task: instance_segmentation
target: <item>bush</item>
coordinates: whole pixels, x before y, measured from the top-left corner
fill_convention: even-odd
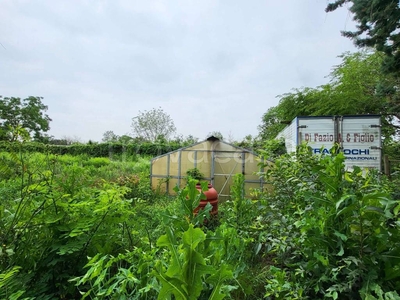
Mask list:
[[[276,156],[274,164],[270,164],[263,176],[274,188],[258,194],[257,201],[243,197],[243,174],[235,175],[230,201],[220,203],[218,220],[214,222],[203,222],[209,215],[211,207],[207,205],[202,213],[193,213],[203,195],[196,189],[195,180],[189,180],[185,189],[177,190],[177,198],[160,197],[151,191],[149,181],[150,160],[136,155],[133,160],[113,160],[106,157],[96,158],[83,154],[76,156],[7,151],[0,154],[0,297],[6,298],[75,299],[85,296],[100,299],[154,299],[158,295],[184,297],[199,295],[200,299],[218,298],[245,299],[398,299],[400,276],[400,200],[394,195],[398,186],[375,172],[355,168],[352,172],[346,172],[343,166],[344,158],[342,154],[330,156],[312,156],[306,147],[300,147],[296,155]]]
[[[9,151],[14,148],[14,151],[20,151],[28,153],[33,153],[37,152],[41,153],[63,155],[67,154],[76,156],[81,155],[87,155],[93,157],[107,157],[111,159],[118,159],[122,157],[134,157],[137,155],[158,156],[178,149],[183,146],[178,143],[170,142],[152,143],[148,142],[127,144],[117,143],[82,144],[64,145],[58,145],[44,144],[36,142],[15,143],[11,144],[10,143],[0,142],[0,151]]]
[[[344,157],[342,153],[330,156],[311,156],[306,146],[301,146],[295,157],[285,156],[276,159],[275,164],[264,176],[274,185],[274,191],[268,196],[269,208],[266,213],[269,231],[265,241],[265,255],[271,255],[275,266],[270,268],[270,275],[281,280],[270,280],[267,286],[267,296],[282,297],[294,297],[293,292],[300,293],[314,299],[323,297],[347,299],[357,299],[377,296],[372,286],[378,286],[385,294],[399,289],[400,268],[394,267],[399,265],[400,234],[398,221],[400,205],[399,200],[392,199],[390,195],[391,190],[390,185],[385,178],[375,172],[355,168],[351,173],[344,170]]]

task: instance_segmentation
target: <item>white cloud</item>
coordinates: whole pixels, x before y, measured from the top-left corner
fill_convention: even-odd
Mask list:
[[[104,131],[111,130],[118,134],[130,132],[130,121],[138,112],[160,106],[174,119],[179,133],[204,138],[207,133],[217,130],[226,135],[230,132],[238,140],[248,134],[255,135],[263,113],[270,107],[277,104],[276,96],[302,86],[314,87],[324,83],[331,67],[339,62],[338,55],[347,50],[355,51],[351,41],[341,36],[339,31],[351,29],[353,25],[345,9],[327,15],[324,11],[327,2],[320,0],[254,1],[198,1],[158,0],[150,1],[110,0],[60,1],[40,0],[34,1],[0,0],[0,41],[5,48],[0,47],[0,65],[3,71],[0,76],[0,91],[3,96],[26,97],[30,95],[43,96],[52,120],[50,134],[57,136],[78,136],[85,140],[101,140]]]

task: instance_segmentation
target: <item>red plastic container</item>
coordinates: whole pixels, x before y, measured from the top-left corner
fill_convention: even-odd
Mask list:
[[[196,213],[200,210],[204,209],[208,202],[212,205],[212,209],[210,213],[212,216],[216,216],[218,213],[218,193],[213,186],[209,182],[208,187],[208,191],[204,191],[204,195],[208,198],[204,200],[201,200],[199,205],[194,211],[194,213]],[[196,187],[200,192],[201,190],[201,185],[197,183]]]

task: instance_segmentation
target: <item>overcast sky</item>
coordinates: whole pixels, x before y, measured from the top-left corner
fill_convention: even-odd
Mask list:
[[[131,121],[139,112],[160,107],[174,119],[178,134],[195,136],[203,140],[211,131],[219,131],[225,136],[240,140],[248,134],[257,135],[263,113],[279,102],[276,96],[301,87],[315,87],[325,83],[332,67],[341,61],[337,56],[344,52],[356,50],[350,40],[341,36],[340,31],[353,29],[354,25],[346,8],[327,14],[324,10],[327,0],[227,0],[223,1],[215,0],[156,0],[0,0],[0,96],[25,98],[31,95],[44,97],[43,101],[49,108],[47,113],[53,119],[49,133],[56,138],[73,137],[88,140],[100,141],[105,131],[112,130],[118,135],[131,134]]]

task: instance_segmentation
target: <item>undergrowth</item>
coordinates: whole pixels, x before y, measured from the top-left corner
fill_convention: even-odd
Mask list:
[[[244,179],[242,174],[235,175],[230,200],[220,204],[218,218],[211,219],[209,204],[200,212],[194,213],[207,188],[206,182],[200,191],[196,186],[196,180],[192,180],[172,198],[151,191],[149,181],[149,158],[136,155],[130,159],[95,158],[83,155],[76,156],[19,152],[17,143],[9,152],[0,152],[0,299],[279,299],[399,299],[400,281],[400,207],[397,179],[390,181],[372,170],[344,170],[344,155],[312,156],[306,146],[300,147],[295,155],[274,156],[274,164],[264,165],[266,172],[259,175],[274,187],[266,191],[255,191],[252,199],[245,199],[243,191]]]

